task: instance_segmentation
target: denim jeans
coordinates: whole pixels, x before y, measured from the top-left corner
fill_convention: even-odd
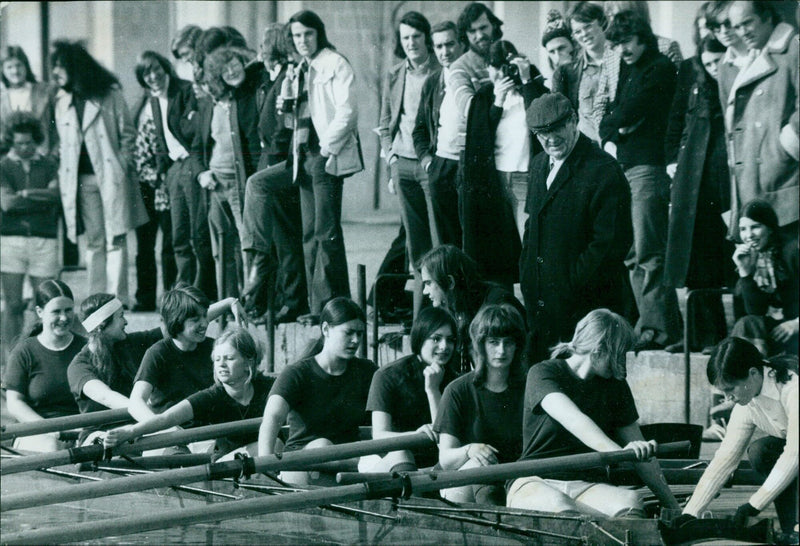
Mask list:
[[[529,176],[529,172],[507,172],[498,170],[497,173],[503,185],[507,199],[512,208],[521,240],[524,235],[524,227],[527,216],[525,212],[528,192]]]
[[[402,220],[406,231],[406,244],[411,262],[416,270],[419,266],[419,262],[423,255],[432,248],[432,241],[430,223],[428,213],[428,178],[419,161],[415,159],[398,157],[391,167],[391,174],[400,202]]]
[[[656,334],[655,340],[665,344],[677,341],[681,335],[681,319],[675,289],[664,285],[664,262],[666,247],[670,194],[669,179],[662,165],[639,165],[626,170],[625,175],[631,187],[631,213],[634,241],[625,262],[629,269],[632,288],[640,316],[636,328],[637,333],[651,328]]]
[[[185,159],[172,164],[166,173],[166,183],[170,201],[170,211],[172,227],[172,241],[177,269],[177,281],[193,285],[204,292],[213,301],[217,301],[214,260],[212,254],[208,218],[208,194],[197,182],[196,173],[191,160]]]
[[[234,195],[238,193],[238,189],[234,185],[230,187],[218,187],[210,193],[210,199],[208,219],[212,249],[215,265],[218,297],[222,299],[228,297],[239,297],[243,282],[243,265],[240,241],[233,209],[237,201]]]
[[[428,170],[430,198],[431,202],[431,211],[437,239],[437,246],[443,244],[451,244],[459,248],[462,248],[462,233],[458,210],[458,198],[457,183],[458,161],[434,156]]]
[[[310,152],[303,158],[297,181],[299,188],[306,276],[309,298],[309,306],[311,314],[319,314],[327,301],[339,296],[350,297],[350,290],[345,249],[341,224],[343,178],[330,175],[325,170],[326,158],[316,153]]]
[[[139,184],[144,204],[150,218],[149,222],[136,228],[137,242],[136,267],[137,277],[137,284],[136,299],[138,304],[154,309],[156,305],[157,281],[157,270],[155,256],[155,246],[158,230],[162,232],[161,266],[162,272],[162,286],[165,291],[171,288],[175,281],[177,272],[175,256],[173,251],[171,218],[169,210],[159,211],[155,210],[155,189],[148,184]]]
[[[272,166],[265,171],[261,171],[247,181],[244,203],[243,220],[245,228],[241,235],[242,249],[253,256],[248,279],[248,294],[265,294],[262,284],[275,281],[276,311],[282,304],[295,314],[306,314],[308,307],[308,296],[305,276],[299,188],[291,180],[292,169],[287,169],[285,161]],[[258,308],[266,308],[266,301],[256,301]],[[256,299],[263,300],[263,295],[255,295]]]

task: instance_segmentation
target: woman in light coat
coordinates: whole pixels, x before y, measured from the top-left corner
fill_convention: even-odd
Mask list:
[[[135,137],[135,130],[117,78],[103,67],[78,43],[57,40],[51,57],[53,79],[59,88],[55,100],[55,117],[60,143],[60,164],[59,171],[60,189],[68,238],[74,243],[82,232],[86,237],[86,256],[90,293],[103,292],[114,293],[122,302],[128,302],[127,255],[126,234],[131,230],[147,222],[148,217],[132,167],[132,154]]]

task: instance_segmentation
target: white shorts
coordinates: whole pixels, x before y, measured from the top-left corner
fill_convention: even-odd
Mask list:
[[[508,492],[509,506],[513,497],[522,492],[521,490],[527,485],[534,482],[543,483],[574,500],[578,498],[589,489],[598,484],[580,480],[557,480],[532,476],[514,480],[509,488]]]
[[[53,238],[14,236],[1,236],[0,241],[0,273],[27,274],[33,277],[42,278],[55,278],[60,270],[57,239]]]

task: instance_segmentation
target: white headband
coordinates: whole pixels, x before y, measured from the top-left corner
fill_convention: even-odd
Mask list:
[[[114,298],[89,315],[82,323],[85,330],[90,333],[101,324],[115,313],[115,312],[123,307],[122,303],[119,299]]]

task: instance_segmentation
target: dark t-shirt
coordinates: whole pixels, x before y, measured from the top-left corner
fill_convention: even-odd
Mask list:
[[[521,385],[511,385],[501,393],[492,392],[484,386],[475,386],[473,371],[454,380],[444,391],[434,429],[437,433],[446,433],[458,438],[463,445],[476,442],[489,444],[499,451],[497,455],[499,463],[516,461],[521,452],[522,442],[522,416],[524,391]]]
[[[398,432],[414,431],[423,425],[432,422],[429,409],[428,399],[425,392],[423,371],[426,366],[416,355],[409,355],[379,369],[373,376],[366,407],[367,411],[381,411],[391,415],[393,431]],[[447,366],[439,389],[443,389],[455,378],[455,373]]]
[[[97,379],[103,381],[110,389],[128,397],[131,392],[134,380],[147,349],[164,337],[160,328],[151,330],[129,333],[125,340],[116,342],[111,349],[111,359],[117,371],[109,385],[100,375],[92,363],[92,354],[86,345],[74,358],[67,371],[70,389],[82,413],[92,412],[107,409],[102,405],[90,399],[83,393],[83,389],[87,382]]]
[[[75,335],[72,342],[62,351],[53,351],[44,347],[36,337],[29,337],[19,342],[10,355],[3,382],[4,388],[16,391],[24,395],[29,406],[44,418],[78,414],[79,410],[70,391],[67,376],[67,368],[72,360],[85,344],[85,339]]]
[[[146,381],[154,387],[150,399],[150,404],[154,412],[159,413],[193,394],[214,384],[213,367],[211,356],[214,340],[208,337],[192,351],[185,352],[180,350],[169,337],[154,344],[146,352],[134,381]]]
[[[241,405],[230,396],[222,385],[218,384],[190,395],[187,399],[193,410],[194,420],[210,424],[216,424],[249,419],[263,416],[267,398],[276,379],[257,373],[252,382],[254,392],[249,404],[245,406]],[[228,436],[228,440],[237,446],[242,446],[258,440],[258,430],[251,433]]]
[[[290,406],[288,420],[290,432],[285,449],[289,451],[300,449],[310,442],[318,438],[325,438],[336,444],[357,441],[359,434],[358,427],[366,422],[366,403],[372,378],[377,368],[371,361],[355,358],[350,360],[344,373],[338,376],[331,375],[324,371],[313,357],[293,364],[284,369],[273,386],[270,395],[280,395]]]
[[[565,394],[578,408],[598,425],[607,435],[611,435],[614,430],[631,424],[638,420],[638,415],[630,388],[625,380],[607,379],[595,376],[583,381],[573,373],[565,360],[555,359],[536,364],[528,372],[525,396],[523,429],[524,447],[522,459],[534,459],[585,453],[591,450],[542,409],[541,402],[547,394],[558,392]]]

